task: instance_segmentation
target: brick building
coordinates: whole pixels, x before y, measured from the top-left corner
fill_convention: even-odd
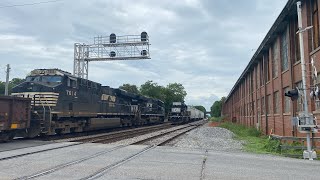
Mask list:
[[[249,126],[254,126],[260,129],[266,134],[272,133],[282,136],[299,136],[297,128],[292,125],[291,118],[299,113],[302,109],[302,101],[299,97],[298,101],[292,102],[290,98],[284,96],[284,93],[297,87],[302,87],[299,38],[297,33],[298,29],[298,22],[296,0],[288,0],[284,8],[270,29],[245,69],[236,82],[223,105],[222,113],[228,120]],[[302,27],[313,26],[313,29],[303,32],[304,50],[307,74],[307,94],[320,83],[320,48],[319,23],[320,15],[317,10],[320,9],[320,0],[301,0],[302,6]],[[312,98],[308,96],[308,105],[318,120],[318,125],[320,121],[320,102],[319,98]],[[317,78],[312,77],[312,72],[311,59],[314,59],[315,65],[319,72]]]

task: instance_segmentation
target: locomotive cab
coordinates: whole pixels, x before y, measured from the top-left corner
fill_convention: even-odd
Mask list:
[[[169,121],[173,122],[171,123],[174,124],[180,124],[185,123],[189,121],[189,112],[187,110],[187,106],[182,102],[173,102],[170,114],[169,115]]]
[[[77,84],[77,78],[72,76],[70,73],[57,69],[38,69],[31,71],[27,76],[24,82],[16,86],[12,90],[12,95],[14,96],[31,98],[32,100],[31,104],[32,108],[31,121],[30,127],[32,129],[28,132],[33,132],[33,134],[29,134],[30,137],[35,136],[41,133],[48,134],[55,134],[55,128],[51,127],[55,124],[51,122],[58,120],[61,115],[63,115],[64,109],[73,110],[73,102],[77,93],[78,89]],[[66,97],[68,96],[72,96],[71,98]],[[60,103],[63,101],[65,103]]]

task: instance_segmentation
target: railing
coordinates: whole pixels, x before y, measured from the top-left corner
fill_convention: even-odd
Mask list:
[[[279,140],[281,143],[280,148],[280,153],[285,156],[292,157],[302,157],[302,151],[300,154],[296,154],[292,153],[296,150],[299,151],[307,150],[307,147],[305,146],[304,145],[306,141],[306,137],[299,137],[285,136],[271,135],[270,137],[273,139]],[[317,143],[320,143],[320,137],[312,137],[311,139],[312,145],[312,149],[315,150],[320,150],[320,146],[316,146]],[[290,152],[287,151],[290,150]]]

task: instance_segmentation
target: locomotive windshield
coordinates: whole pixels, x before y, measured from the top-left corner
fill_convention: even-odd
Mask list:
[[[29,82],[45,82],[54,83],[58,83],[62,82],[62,76],[30,76],[26,78],[26,81]]]

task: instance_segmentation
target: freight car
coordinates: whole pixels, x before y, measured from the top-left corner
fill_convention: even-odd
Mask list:
[[[24,133],[29,126],[30,124],[30,114],[31,100],[26,98],[13,97],[9,96],[0,96],[0,142],[7,141],[13,139],[16,135],[20,133]]]
[[[100,129],[129,126],[137,126],[145,124],[160,123],[164,122],[164,105],[162,101],[127,92],[123,90],[107,86],[103,86],[99,83],[85,79],[76,77],[70,73],[59,69],[35,69],[27,76],[25,81],[12,89],[12,95],[15,96],[31,98],[31,116],[30,127],[26,136],[30,137],[34,137],[40,134],[48,135],[59,134],[63,134],[73,132],[79,132]]]
[[[200,120],[204,118],[204,113],[201,111],[192,106],[187,106],[185,103],[181,102],[173,102],[170,114],[168,119],[173,123],[171,124],[180,124],[187,123],[193,121]]]

